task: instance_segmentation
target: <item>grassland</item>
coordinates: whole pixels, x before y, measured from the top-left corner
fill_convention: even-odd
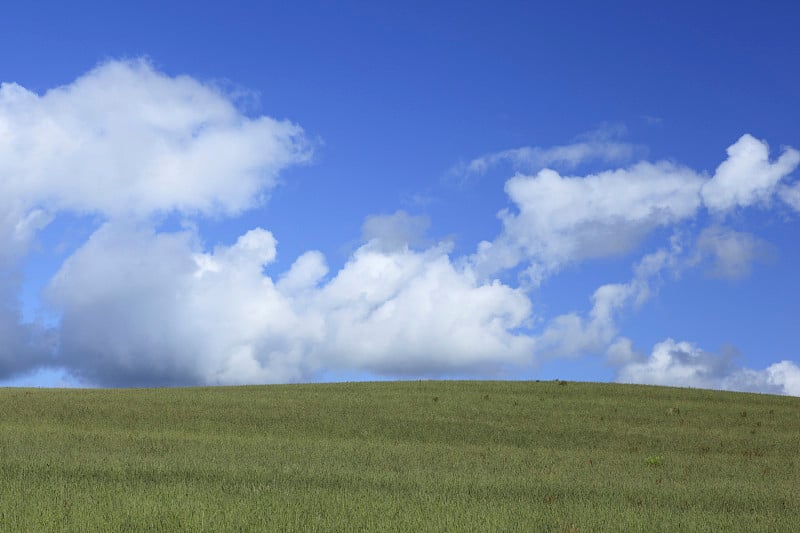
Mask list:
[[[93,390],[0,389],[0,531],[285,530],[438,531],[800,531],[800,398],[623,385],[550,382],[402,382],[177,389]]]

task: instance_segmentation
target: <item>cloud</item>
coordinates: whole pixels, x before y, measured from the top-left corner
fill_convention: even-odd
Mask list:
[[[583,135],[573,143],[549,147],[527,146],[490,153],[455,166],[448,172],[451,178],[456,177],[463,181],[485,174],[489,170],[498,166],[508,166],[515,172],[534,172],[550,166],[569,170],[589,162],[614,163],[631,160],[634,156],[643,153],[641,147],[615,140],[625,132],[623,127],[605,126],[599,129]]]
[[[39,323],[31,322],[24,323],[20,307],[19,295],[23,282],[22,259],[29,249],[37,231],[48,224],[51,217],[40,210],[32,210],[26,214],[16,205],[16,201],[12,198],[0,196],[0,379],[6,379],[28,373],[52,361],[57,343],[57,332],[51,328]]]
[[[638,308],[658,291],[662,271],[676,267],[681,250],[677,239],[673,239],[671,249],[661,249],[645,256],[634,266],[634,275],[629,282],[604,284],[596,289],[591,297],[592,307],[585,317],[575,312],[556,316],[547,323],[541,334],[536,337],[536,352],[538,357],[577,357],[588,354],[598,354],[611,349],[613,359],[622,357],[620,349],[631,344],[627,339],[617,339],[618,331],[617,319],[628,308]]]
[[[797,183],[792,186],[783,186],[780,190],[780,196],[782,200],[796,211],[800,212],[800,183]]]
[[[326,283],[320,283],[327,271],[323,255],[315,251],[304,253],[276,283],[262,271],[276,256],[276,241],[269,232],[257,228],[240,237],[234,245],[203,252],[198,236],[190,230],[177,233],[156,233],[151,228],[106,223],[63,266],[48,288],[49,297],[61,313],[61,361],[86,382],[105,385],[227,384],[308,380],[327,368],[359,370],[378,374],[428,376],[498,370],[502,365],[528,363],[532,354],[532,340],[514,332],[530,315],[530,303],[524,293],[498,283],[479,284],[468,269],[457,269],[449,259],[446,248],[434,247],[417,253],[406,248],[387,251],[371,241],[358,249],[348,263]]]
[[[57,345],[57,332],[39,323],[22,323],[22,318],[16,305],[16,293],[19,288],[18,284],[10,282],[5,275],[0,277],[0,288],[0,379],[6,379],[28,373],[53,362]]]
[[[494,242],[481,242],[473,258],[481,274],[490,275],[504,268],[511,268],[524,261],[529,263],[529,274],[535,283],[560,269],[563,265],[587,259],[627,253],[655,228],[669,226],[693,216],[701,204],[698,192],[702,182],[700,176],[692,170],[667,163],[641,162],[629,168],[608,171],[583,177],[564,177],[552,170],[542,170],[534,176],[517,175],[506,182],[506,190],[517,211],[504,210],[498,215],[503,223],[503,232]]]
[[[188,76],[172,77],[157,71],[145,60],[106,62],[71,83],[38,95],[14,83],[2,83],[0,94],[0,196],[15,198],[24,210],[99,212],[106,216],[142,216],[171,211],[234,214],[253,206],[264,192],[274,185],[278,171],[290,164],[307,160],[310,153],[300,126],[266,117],[249,118],[240,113],[227,95]]]
[[[734,280],[744,278],[750,274],[753,262],[769,260],[774,254],[774,250],[769,244],[749,233],[738,232],[719,226],[713,226],[703,230],[698,237],[696,245],[696,253],[689,263],[696,264],[708,259],[712,262],[709,272],[713,277]]]
[[[631,339],[619,336],[620,318],[658,293],[662,273],[677,266],[683,253],[678,240],[638,261],[629,282],[603,284],[592,293],[589,310],[546,319],[534,315],[529,288],[570,263],[632,252],[657,228],[676,231],[705,207],[715,215],[751,205],[765,205],[777,194],[797,210],[798,187],[784,180],[798,165],[798,153],[789,147],[772,163],[765,143],[746,134],[728,149],[728,157],[712,176],[668,162],[642,162],[581,176],[563,174],[587,162],[616,163],[628,161],[641,151],[605,130],[560,147],[520,147],[477,158],[459,171],[474,176],[502,164],[519,172],[505,183],[512,207],[499,213],[504,229],[494,240],[481,242],[471,257],[453,257],[450,244],[433,242],[425,236],[431,220],[404,212],[366,217],[361,244],[341,267],[331,271],[323,253],[312,249],[298,256],[287,271],[274,273],[278,242],[271,232],[256,227],[229,243],[210,248],[198,231],[200,217],[234,217],[264,202],[285,167],[309,161],[312,149],[299,125],[266,117],[245,115],[232,95],[190,77],[165,75],[144,60],[106,62],[69,84],[38,94],[10,82],[0,86],[0,361],[0,379],[47,367],[62,368],[89,385],[178,385],[311,381],[331,370],[397,377],[501,376],[544,358],[606,353],[620,368],[620,379],[681,381],[706,386],[736,387],[797,393],[798,367],[788,360],[759,371],[736,367],[733,356],[708,354],[687,343],[661,343],[649,357],[634,351]],[[17,301],[22,285],[21,265],[39,232],[65,212],[98,216],[94,233],[65,261],[46,287],[46,300],[60,316],[57,328],[23,322]],[[729,230],[716,223],[698,236],[695,262],[710,261],[715,275],[732,278],[744,276],[766,246],[754,236]],[[182,231],[158,231],[158,220],[175,213],[188,222]],[[500,271],[518,267],[526,273],[517,287],[497,280]]]
[[[338,353],[337,358],[345,367],[365,369],[379,374],[412,376],[419,375],[435,376],[452,373],[499,372],[504,366],[530,364],[533,354],[533,340],[517,330],[525,325],[531,314],[531,304],[524,292],[494,281],[481,284],[468,267],[457,267],[448,256],[446,247],[436,246],[420,252],[404,249],[387,253],[368,244],[359,249],[333,280],[321,290],[318,301],[320,308],[326,310],[329,344]]]
[[[746,133],[735,143],[727,149],[728,157],[717,169],[713,177],[703,185],[702,192],[703,201],[710,211],[717,212],[728,210],[737,207],[745,207],[757,203],[764,203],[770,200],[780,181],[794,171],[800,163],[800,152],[791,148],[785,148],[776,162],[769,162],[769,147],[765,141],[761,141]]]
[[[629,361],[618,370],[617,381],[627,383],[635,383],[758,392],[800,396],[800,369],[795,362],[783,361],[773,364],[762,370],[756,370],[739,367],[736,363],[738,355],[734,350],[728,349],[719,354],[707,352],[688,342],[676,342],[671,338],[655,345],[651,354],[647,358],[628,356]],[[617,352],[624,351],[625,347],[619,344]]]
[[[144,219],[176,210],[185,214],[232,215],[256,205],[276,183],[278,171],[289,165],[306,161],[312,152],[300,126],[266,117],[251,118],[241,113],[227,94],[187,76],[172,77],[155,70],[147,60],[108,61],[69,84],[38,95],[13,82],[0,84],[0,293],[4,306],[0,314],[0,378],[29,371],[54,362],[58,331],[36,324],[22,324],[17,295],[22,285],[20,262],[27,254],[37,233],[62,212],[97,213],[110,220]],[[80,274],[72,267],[72,277],[78,277],[85,294],[70,293],[64,282],[58,286],[72,296],[71,303],[100,325],[104,318],[84,307],[99,296],[91,280],[113,275],[100,269],[103,263],[93,263],[80,256],[71,262],[82,266]],[[147,263],[149,250],[138,241],[129,243],[113,224],[94,237],[131,262],[128,266],[116,261],[120,272],[129,272],[132,265]],[[82,346],[93,353],[107,347],[108,331],[76,338],[75,312],[63,321],[66,346]],[[142,357],[147,339],[132,339],[120,331],[120,341],[107,356]],[[137,300],[157,317],[163,295],[151,294],[152,301]],[[101,302],[100,310],[137,301],[136,294],[122,292],[120,303]],[[174,263],[149,261],[150,272],[173,273]],[[168,293],[177,290],[168,284],[176,279],[167,275],[163,284],[151,283]],[[168,236],[152,239],[158,252],[171,241]],[[165,380],[177,379],[178,367],[164,370]],[[152,336],[165,326],[151,316]],[[125,338],[132,342],[127,348],[121,347]],[[120,236],[122,240],[108,239],[108,234]],[[69,348],[62,362],[69,362]]]
[[[728,156],[711,179],[696,171],[667,162],[640,162],[628,167],[581,176],[563,176],[552,169],[543,169],[532,176],[517,174],[506,182],[505,189],[515,208],[502,210],[497,214],[503,224],[503,231],[495,240],[480,242],[472,258],[479,273],[487,277],[526,262],[526,276],[534,286],[567,264],[631,252],[647,236],[659,227],[672,227],[695,216],[704,205],[713,213],[723,213],[731,209],[768,201],[779,189],[777,184],[795,169],[800,161],[800,152],[787,147],[775,163],[770,163],[768,145],[749,135],[744,135],[727,149]],[[728,232],[724,234],[706,234],[702,242],[703,252],[715,255],[719,276],[737,276],[744,273],[744,255],[765,249],[758,241]],[[783,196],[790,204],[793,200],[793,189],[783,189]]]
[[[274,260],[276,241],[268,231],[258,229],[247,232],[230,247],[218,247],[211,253],[203,253],[197,235],[190,231],[174,233],[157,233],[146,227],[107,223],[96,231],[85,245],[66,261],[48,288],[48,298],[61,313],[61,336],[60,359],[74,374],[90,383],[104,385],[175,385],[289,381],[299,379],[306,369],[297,361],[302,344],[294,340],[313,337],[313,323],[300,320],[270,279],[262,275],[262,267]]]
[[[379,246],[386,250],[394,250],[406,247],[416,247],[425,244],[425,234],[430,225],[430,219],[426,216],[412,216],[401,210],[391,215],[372,215],[367,217],[362,227],[362,239],[367,242],[374,241],[373,246]]]

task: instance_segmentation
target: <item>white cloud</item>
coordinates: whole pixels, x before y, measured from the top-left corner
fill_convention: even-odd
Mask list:
[[[227,95],[188,76],[171,77],[155,70],[146,60],[106,62],[69,84],[38,95],[13,82],[0,84],[0,292],[4,307],[0,315],[0,377],[30,370],[52,361],[57,332],[39,325],[22,323],[17,296],[22,285],[21,274],[10,279],[29,250],[37,232],[50,223],[60,212],[98,213],[111,220],[147,217],[176,210],[188,214],[234,214],[253,206],[275,185],[277,173],[287,165],[307,160],[311,154],[301,128],[289,122],[243,115]],[[176,237],[153,236],[155,258],[147,257],[151,251],[141,241],[127,242],[129,235],[112,225],[95,236],[130,264],[115,263],[117,274],[104,271],[107,262],[91,262],[92,243],[86,244],[88,251],[72,261],[82,266],[71,271],[85,294],[73,293],[63,283],[60,287],[73,297],[69,302],[88,318],[104,325],[102,311],[119,305],[120,312],[136,313],[136,305],[146,306],[152,331],[137,340],[120,332],[115,354],[127,350],[125,357],[140,357],[151,337],[165,327],[157,317],[162,298],[155,287],[167,294],[180,290],[170,285],[177,263],[155,261]],[[125,286],[119,275],[145,262],[151,274],[165,273],[163,283],[150,279],[143,295],[122,291],[120,302],[102,301],[98,312],[86,308],[102,296],[103,287],[94,287],[91,280],[112,276]],[[67,335],[66,345],[77,344],[96,354],[110,334],[100,332],[78,340]],[[64,321],[72,335],[77,329],[73,312]],[[127,349],[121,345],[125,339],[132,341]],[[132,305],[125,312],[128,296]],[[119,242],[108,235],[120,236]]]
[[[583,177],[564,177],[551,170],[543,170],[533,177],[518,175],[506,182],[506,191],[517,208],[516,212],[505,210],[498,215],[503,222],[503,233],[493,242],[482,242],[473,258],[482,274],[489,275],[504,268],[512,267],[522,261],[530,262],[529,270],[535,282],[558,270],[565,264],[587,259],[615,255],[629,251],[656,227],[669,226],[694,215],[700,205],[699,191],[702,181],[699,175],[689,169],[666,163],[654,164],[643,162],[626,169],[608,171]]]
[[[190,231],[175,233],[155,233],[147,228],[108,223],[95,232],[86,244],[67,260],[48,288],[49,298],[62,313],[60,359],[73,372],[92,383],[107,385],[269,382],[300,379],[308,370],[305,366],[303,341],[319,334],[313,321],[301,320],[293,310],[289,300],[280,293],[269,278],[262,276],[262,267],[275,258],[275,241],[270,233],[260,229],[250,231],[228,247],[218,247],[211,253],[202,252],[197,236]]]
[[[504,209],[497,214],[503,223],[503,232],[494,240],[480,242],[472,258],[479,273],[485,277],[526,262],[525,273],[534,286],[567,264],[629,252],[658,227],[671,227],[694,217],[703,206],[716,213],[769,201],[777,191],[791,206],[795,200],[795,189],[779,188],[779,182],[791,173],[800,162],[800,152],[787,147],[775,163],[769,161],[769,150],[766,143],[746,134],[727,149],[728,156],[710,179],[696,171],[667,162],[640,162],[629,167],[582,176],[563,176],[552,169],[544,169],[532,176],[517,174],[506,182],[505,189],[515,209]],[[713,235],[709,232],[704,236],[702,252],[716,256],[716,273],[721,276],[734,277],[746,274],[749,263],[747,257],[765,249],[760,241],[731,233]]]
[[[330,344],[335,347],[344,365],[392,375],[437,375],[454,372],[497,371],[505,365],[529,363],[533,355],[532,339],[523,334],[514,333],[515,329],[525,325],[531,313],[530,302],[523,292],[497,282],[480,283],[468,268],[457,268],[449,259],[446,248],[434,247],[422,252],[414,252],[407,249],[387,253],[368,244],[358,250],[347,264],[320,293],[319,306],[327,311]]]
[[[766,142],[758,140],[749,134],[745,134],[735,143],[727,149],[728,157],[717,169],[712,179],[705,183],[702,189],[703,203],[713,212],[725,211],[737,207],[744,207],[757,203],[764,203],[771,199],[780,181],[794,171],[800,163],[800,152],[791,148],[786,148],[775,163],[769,162],[769,148]]]
[[[147,61],[139,60],[106,62],[71,83],[38,95],[14,83],[3,83],[0,92],[0,196],[17,199],[25,210],[39,207],[51,212],[62,210],[103,213],[108,216],[148,216],[154,212],[175,211],[234,214],[252,206],[263,192],[274,186],[277,172],[287,165],[307,159],[309,154],[301,127],[266,117],[250,118],[241,114],[226,95],[187,76],[171,77],[155,70]]]
[[[498,371],[503,365],[528,363],[532,355],[532,340],[514,332],[530,315],[530,303],[524,293],[498,283],[479,284],[469,270],[457,270],[443,248],[436,247],[420,252],[404,250],[386,251],[369,243],[358,249],[352,258],[328,283],[318,285],[327,270],[321,253],[309,252],[300,257],[276,285],[261,269],[275,258],[275,240],[268,231],[257,229],[246,233],[231,247],[218,247],[211,253],[202,252],[197,236],[190,231],[168,234],[128,225],[105,224],[64,265],[49,287],[49,296],[61,312],[61,360],[78,375],[92,383],[111,385],[148,384],[217,384],[293,381],[312,378],[322,368],[360,370],[389,375],[438,375],[463,372]]]
[[[539,336],[533,334],[532,304],[525,290],[493,280],[496,272],[522,264],[534,284],[572,262],[630,252],[656,228],[671,228],[695,216],[704,205],[715,213],[768,201],[777,193],[798,210],[798,187],[781,182],[800,162],[798,152],[787,148],[775,163],[769,161],[767,145],[746,134],[728,149],[728,156],[711,179],[696,171],[665,162],[644,163],[584,176],[565,176],[545,167],[574,168],[589,161],[609,163],[630,160],[637,148],[598,134],[564,146],[507,150],[473,160],[461,172],[475,175],[502,163],[535,175],[515,175],[505,186],[514,208],[500,212],[504,230],[495,240],[480,243],[475,256],[453,259],[448,244],[431,245],[424,235],[430,220],[403,212],[366,218],[362,244],[340,270],[330,273],[323,254],[309,250],[273,280],[263,269],[275,261],[278,243],[270,232],[256,227],[230,245],[207,250],[195,225],[179,232],[157,232],[153,226],[160,215],[177,212],[183,217],[233,216],[261,203],[276,183],[283,167],[309,160],[310,150],[301,128],[291,122],[244,115],[227,94],[187,76],[167,76],[142,60],[106,62],[73,82],[38,95],[14,83],[0,85],[0,321],[0,378],[48,366],[63,367],[88,383],[108,385],[221,384],[309,380],[329,369],[395,376],[502,375],[507,368],[527,365],[541,357],[562,357],[605,352],[621,367],[620,377],[798,393],[798,367],[787,360],[760,371],[735,368],[729,358],[706,353],[689,344],[664,341],[648,359],[634,351],[632,340],[618,336],[620,314],[648,300],[657,290],[661,272],[675,266],[678,247],[644,256],[627,283],[605,283],[593,293],[588,314],[568,313],[546,322]],[[101,225],[63,265],[46,290],[49,300],[61,314],[58,331],[22,321],[16,301],[21,285],[19,265],[41,229],[65,211],[98,214]],[[744,276],[763,248],[755,237],[715,226],[699,235],[697,256],[712,258],[715,273],[728,277]]]
[[[628,383],[635,383],[758,392],[800,396],[800,368],[795,362],[783,361],[773,364],[762,370],[753,370],[736,365],[737,354],[731,350],[718,354],[707,352],[688,342],[676,342],[670,338],[654,346],[652,353],[646,358],[636,357],[623,363],[618,372],[617,381]]]

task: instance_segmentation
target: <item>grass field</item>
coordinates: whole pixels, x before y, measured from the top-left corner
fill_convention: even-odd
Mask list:
[[[800,398],[625,385],[552,382],[433,382],[429,381],[174,389],[107,390],[0,389],[0,531],[299,530],[497,531],[800,531]]]

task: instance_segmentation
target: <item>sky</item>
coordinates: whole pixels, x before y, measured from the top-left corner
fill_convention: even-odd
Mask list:
[[[673,385],[800,396],[800,246],[800,109],[799,102],[800,8],[796,3],[710,2],[332,2],[118,2],[28,2],[4,7],[0,28],[0,385],[52,387],[137,387],[408,379],[555,379]]]

